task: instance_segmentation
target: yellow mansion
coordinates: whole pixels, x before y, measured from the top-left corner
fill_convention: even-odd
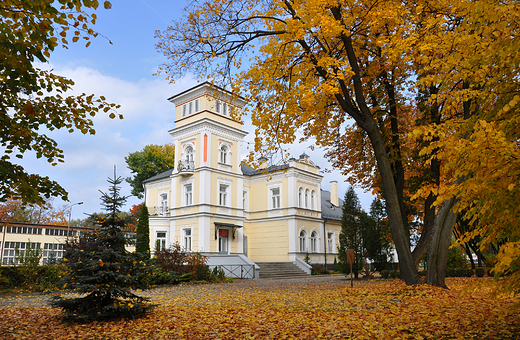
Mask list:
[[[175,147],[176,167],[149,179],[143,183],[145,190],[145,202],[150,212],[150,230],[151,250],[157,246],[168,247],[178,242],[184,250],[202,252],[208,256],[210,265],[250,264],[259,269],[255,264],[271,262],[286,262],[295,264],[306,273],[310,273],[310,266],[303,261],[308,254],[311,264],[332,264],[337,253],[338,237],[341,227],[341,201],[338,197],[337,182],[331,182],[331,192],[321,190],[322,177],[318,167],[304,154],[297,159],[290,159],[286,165],[268,167],[265,161],[263,168],[257,170],[241,164],[240,152],[243,139],[247,133],[242,130],[242,124],[231,118],[231,112],[239,117],[246,102],[241,98],[209,83],[203,83],[168,99],[175,104],[175,128],[170,131]]]

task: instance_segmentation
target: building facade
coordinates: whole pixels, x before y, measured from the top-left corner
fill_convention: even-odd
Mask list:
[[[303,259],[309,254],[311,263],[333,263],[337,250],[341,216],[341,204],[337,192],[337,182],[331,183],[331,192],[322,191],[320,170],[305,153],[297,159],[291,159],[285,166],[268,166],[267,161],[257,170],[241,164],[240,152],[243,139],[247,133],[242,130],[241,117],[245,101],[232,93],[208,83],[203,83],[168,99],[175,104],[175,128],[170,131],[175,147],[176,167],[143,182],[145,190],[145,201],[150,213],[150,231],[151,249],[162,248],[178,243],[187,251],[198,251],[215,258],[233,255],[242,255],[255,262],[292,262]]]

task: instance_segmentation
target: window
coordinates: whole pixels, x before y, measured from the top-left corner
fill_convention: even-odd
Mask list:
[[[328,232],[327,235],[327,248],[328,253],[332,253],[334,252],[333,243],[333,239],[334,233],[332,232]]]
[[[271,191],[272,209],[278,209],[281,207],[280,196],[280,188],[272,188]]]
[[[309,189],[306,189],[305,192],[305,208],[309,208]]]
[[[221,184],[219,186],[219,205],[222,206],[227,206],[227,193],[229,185]]]
[[[182,117],[185,117],[186,115],[186,104],[184,104],[182,108]]]
[[[55,264],[59,259],[60,261],[63,257],[64,251],[64,246],[63,244],[51,243],[45,243],[44,245],[43,256],[43,260],[44,264]]]
[[[301,230],[299,236],[299,251],[301,252],[305,252],[307,251],[306,247],[306,243],[307,233],[305,230]]]
[[[199,110],[199,99],[196,99],[195,102],[195,112],[198,112]]]
[[[5,242],[3,252],[4,250],[3,259],[3,264],[20,264],[19,258],[25,256],[26,249],[37,249],[41,248],[41,243],[9,242]]]
[[[188,105],[188,115],[191,115],[193,112],[193,104],[191,101]]]
[[[227,105],[225,102],[223,105],[223,114],[226,115],[227,115]]]
[[[162,216],[166,216],[168,212],[168,207],[167,194],[161,194],[160,196],[159,211],[159,215]]]
[[[220,163],[228,164],[227,163],[228,147],[226,145],[222,145],[219,152],[220,154]]]
[[[311,209],[314,210],[315,208],[315,200],[316,194],[314,190],[312,190],[311,195]]]
[[[220,100],[216,100],[216,111],[217,113],[221,113],[221,104]]]
[[[187,207],[188,206],[193,204],[193,188],[192,183],[191,183],[184,185],[184,203]]]
[[[310,239],[310,252],[314,252],[313,253],[317,252],[317,239],[318,235],[316,231],[312,231]]]
[[[187,146],[185,149],[184,154],[185,152],[185,161],[189,163],[193,162],[194,156],[194,151],[192,146]]]
[[[156,237],[156,251],[158,251],[166,248],[166,232],[157,232]]]
[[[184,231],[183,232],[182,245],[184,250],[190,252],[192,251],[192,237],[191,228],[186,228],[182,230]]]
[[[298,203],[300,208],[303,208],[304,207],[303,202],[303,188],[300,187],[299,189],[298,196]]]
[[[247,201],[247,191],[244,191],[243,194],[243,208],[246,212],[248,210]]]

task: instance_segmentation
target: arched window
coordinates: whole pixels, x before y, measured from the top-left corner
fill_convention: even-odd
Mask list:
[[[316,197],[316,192],[313,190],[312,189],[311,196],[311,208],[312,210],[316,209],[315,201]]]
[[[316,230],[312,231],[310,239],[310,252],[314,252],[313,253],[317,252],[317,241],[318,235]]]
[[[192,162],[193,162],[194,156],[194,151],[192,147],[193,146],[187,146],[184,153],[185,155],[185,161],[189,163]]]
[[[304,207],[303,202],[303,188],[300,187],[299,189],[298,196],[298,205],[301,209],[302,208]]]
[[[305,252],[307,251],[306,246],[306,242],[307,234],[306,230],[302,229],[300,232],[299,237],[299,251],[301,252]]]
[[[226,145],[222,145],[220,149],[220,162],[226,164],[228,163],[228,147]]]
[[[309,189],[306,189],[305,194],[305,208],[309,208]]]

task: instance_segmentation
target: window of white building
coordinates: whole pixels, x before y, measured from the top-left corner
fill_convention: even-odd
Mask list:
[[[166,232],[157,232],[156,235],[156,250],[161,250],[166,248]]]
[[[185,161],[189,163],[193,162],[194,156],[194,151],[192,146],[187,146],[184,151],[185,157],[184,156]]]
[[[189,102],[188,107],[188,115],[191,115],[193,112],[193,102]]]
[[[310,252],[312,252],[314,253],[318,251],[317,248],[317,243],[318,235],[316,230],[312,231],[310,239]]]
[[[316,202],[315,204],[316,196],[316,192],[313,190],[312,189],[311,196],[311,209],[314,210],[316,209]]]
[[[222,206],[228,206],[228,192],[229,186],[224,184],[220,184],[219,187],[219,205]]]
[[[166,193],[160,195],[159,206],[159,215],[162,216],[166,216],[168,212],[168,196]]]
[[[305,208],[309,208],[309,189],[306,189],[305,192]]]
[[[186,115],[187,108],[185,103],[182,108],[182,117],[185,117]]]
[[[182,242],[182,246],[185,251],[191,252],[192,250],[192,232],[191,228],[185,228],[183,229]]]
[[[224,145],[222,145],[219,151],[220,157],[220,163],[228,164],[228,154],[229,150],[228,146]]]
[[[44,245],[43,256],[43,263],[46,264],[54,264],[59,260],[63,259],[64,250],[64,246],[63,244],[55,243],[45,243]]]
[[[221,113],[221,104],[220,100],[216,100],[216,111],[217,113]]]
[[[303,188],[301,187],[299,188],[298,197],[298,204],[300,208],[303,208],[304,207],[303,202]]]
[[[328,232],[327,235],[327,252],[330,253],[334,253],[334,233],[332,232]]]
[[[195,112],[198,112],[199,110],[199,99],[196,99],[195,102]]]
[[[299,251],[301,252],[305,252],[307,251],[306,242],[307,234],[306,230],[302,229],[300,232],[299,237]]]
[[[193,203],[193,184],[191,183],[189,183],[184,185],[184,205],[187,206],[192,205]]]
[[[223,114],[226,115],[227,115],[227,104],[225,103],[223,103]]]
[[[274,188],[272,188],[270,189],[271,199],[271,208],[273,209],[277,209],[281,208],[281,199],[280,188],[278,187]]]

